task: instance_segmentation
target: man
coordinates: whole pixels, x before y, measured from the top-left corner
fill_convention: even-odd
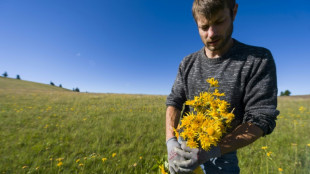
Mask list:
[[[246,45],[232,38],[233,24],[237,13],[238,5],[234,0],[195,0],[192,9],[193,16],[197,24],[200,37],[205,46],[202,49],[185,57],[179,66],[178,73],[170,94],[167,98],[166,125],[166,142],[168,151],[169,173],[189,172],[201,165],[205,173],[240,173],[236,151],[238,149],[248,145],[256,140],[260,137],[271,133],[275,127],[275,122],[276,118],[279,113],[276,109],[277,105],[277,84],[275,63],[269,50],[261,47],[257,47]],[[234,109],[235,119],[231,122],[232,127],[216,146],[211,147],[210,151],[205,151],[200,148],[189,148],[184,141],[177,141],[173,131],[179,123],[183,106],[186,100],[191,100],[200,93],[208,89],[207,79],[213,77],[219,81],[219,91],[226,93],[223,99],[230,103],[230,110]],[[188,107],[184,108],[183,113],[189,111]]]

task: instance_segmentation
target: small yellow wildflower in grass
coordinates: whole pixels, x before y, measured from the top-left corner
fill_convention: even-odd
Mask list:
[[[161,174],[168,174],[165,170],[164,164],[160,165],[159,167]]]
[[[47,123],[44,128],[47,129],[49,126]]]
[[[269,147],[266,146],[263,146],[261,149],[265,150]]]
[[[137,163],[135,163],[134,162],[133,167],[136,167],[137,165]]]
[[[57,158],[56,161],[60,162],[61,161],[65,158]]]
[[[214,89],[214,92],[210,92],[211,87],[219,87],[218,81],[212,78],[206,80],[210,86],[208,92],[200,92],[199,96],[195,96],[193,100],[189,100],[184,104],[191,106],[195,112],[190,112],[185,115],[181,120],[181,124],[174,131],[177,137],[180,136],[187,141],[187,146],[192,148],[196,148],[200,147],[204,149],[204,150],[208,150],[213,144],[215,147],[220,140],[222,136],[226,131],[227,127],[229,127],[231,122],[234,118],[233,111],[228,112],[229,103],[218,98],[225,95],[224,93],[220,93],[218,89]],[[179,130],[182,130],[179,136]]]
[[[266,154],[269,158],[271,156],[272,152],[269,152]]]
[[[80,167],[84,166],[84,164],[82,163],[80,163],[79,166]]]
[[[141,156],[139,158],[141,161],[143,157]]]
[[[299,106],[299,111],[302,113],[306,110],[305,107],[301,106],[300,108]]]
[[[112,155],[113,159],[116,155],[116,153],[113,153]]]
[[[92,153],[91,156],[91,158],[96,158],[96,154],[94,153]]]
[[[29,167],[28,166],[24,166],[21,168],[25,169]]]
[[[57,166],[59,167],[63,165],[63,162],[61,161],[59,162],[58,162]]]
[[[37,169],[35,170],[39,170],[39,166],[35,168]]]
[[[308,147],[310,147],[310,144],[307,144]]]
[[[76,163],[80,162],[80,159],[78,159],[77,158]]]
[[[278,168],[278,171],[281,172],[284,170],[282,168]]]
[[[106,158],[102,158],[103,163],[108,159]]]

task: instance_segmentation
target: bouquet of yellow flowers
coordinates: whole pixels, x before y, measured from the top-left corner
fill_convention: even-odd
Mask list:
[[[218,81],[213,78],[210,78],[206,80],[210,85],[210,86],[207,92],[201,92],[199,96],[195,96],[193,100],[188,100],[185,104],[194,108],[194,112],[189,112],[181,119],[181,123],[176,130],[174,129],[177,138],[180,136],[187,141],[187,146],[194,148],[200,147],[207,151],[210,147],[212,145],[216,146],[222,136],[226,131],[234,117],[233,111],[228,112],[228,107],[230,104],[224,100],[221,100],[220,97],[225,95],[224,93],[220,93],[217,87],[219,88]],[[182,131],[179,135],[179,129],[182,129]],[[214,91],[210,90],[214,87]]]

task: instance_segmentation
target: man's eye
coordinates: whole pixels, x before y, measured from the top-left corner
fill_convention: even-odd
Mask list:
[[[225,21],[222,20],[221,21],[217,21],[216,24],[221,24]]]
[[[202,30],[206,31],[207,29],[208,31],[209,26],[205,26],[201,28],[203,29]]]
[[[225,22],[225,19],[222,19],[215,22],[217,24],[221,24]]]

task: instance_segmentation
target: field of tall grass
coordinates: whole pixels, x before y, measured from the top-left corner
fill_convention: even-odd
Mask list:
[[[6,174],[13,173],[110,173],[160,173],[158,166],[166,157],[165,134],[165,96],[114,94],[103,94],[79,93],[52,86],[0,77],[0,173]],[[271,135],[262,138],[251,145],[239,150],[238,154],[241,173],[289,173],[310,173],[310,137],[309,133],[310,113],[310,97],[303,97],[279,97],[279,109],[281,113],[278,118],[277,127]]]

